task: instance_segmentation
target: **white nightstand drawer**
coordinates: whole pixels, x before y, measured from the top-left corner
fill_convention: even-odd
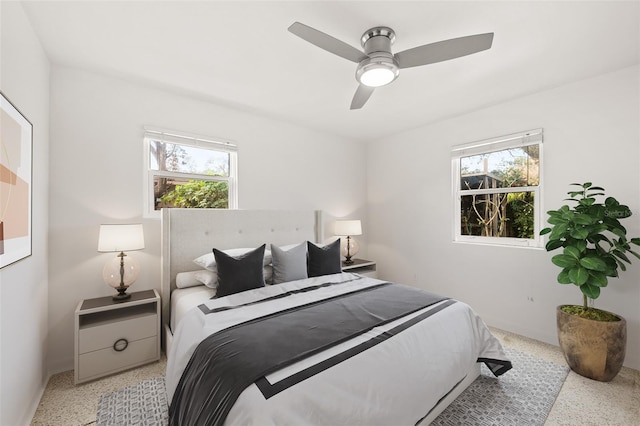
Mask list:
[[[125,339],[130,342],[154,336],[157,336],[157,323],[158,317],[154,313],[123,320],[121,321],[86,327],[79,330],[79,353],[82,354],[89,352],[112,347],[115,342],[120,339]]]
[[[134,341],[129,341],[128,346],[123,350],[119,352],[115,350],[111,347],[79,355],[78,366],[78,381],[84,381],[96,377],[126,369],[154,360],[158,359],[158,335],[150,338]]]

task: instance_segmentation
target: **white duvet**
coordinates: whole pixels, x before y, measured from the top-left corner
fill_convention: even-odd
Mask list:
[[[456,302],[379,344],[328,369],[306,379],[267,399],[263,395],[256,385],[252,384],[242,393],[229,413],[225,424],[260,425],[413,425],[423,419],[434,406],[462,380],[479,358],[508,362],[501,345],[469,306],[461,302]],[[290,291],[324,283],[345,281],[344,284],[320,288],[257,304],[206,315],[198,308],[193,309],[179,322],[168,357],[166,379],[168,398],[171,402],[182,373],[195,349],[201,341],[211,334],[249,319],[378,284],[382,281],[349,273],[342,273],[279,284],[207,301],[205,305],[210,308],[241,305]],[[426,311],[438,308],[442,302],[372,330],[356,338],[269,375],[265,378],[273,384],[307,367],[341,352]]]

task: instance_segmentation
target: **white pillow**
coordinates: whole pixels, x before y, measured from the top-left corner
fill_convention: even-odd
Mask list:
[[[265,265],[263,269],[263,274],[265,282],[265,284],[270,285],[273,283],[273,266],[271,265]]]
[[[195,259],[194,258],[194,262],[201,267],[211,271],[217,272],[217,269],[214,255],[212,250],[211,252],[203,255]],[[221,251],[230,256],[235,257],[243,255],[256,249],[254,248],[238,248],[234,249],[224,250]],[[265,250],[263,263],[264,267],[272,262],[271,250]]]
[[[197,271],[183,272],[176,274],[176,288],[186,288],[195,286],[204,285],[210,288],[217,288],[218,278],[217,272],[202,269]]]

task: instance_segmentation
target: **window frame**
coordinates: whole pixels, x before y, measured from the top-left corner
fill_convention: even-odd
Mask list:
[[[453,216],[452,237],[453,242],[475,244],[533,248],[538,249],[544,247],[544,239],[539,235],[544,220],[542,204],[543,182],[543,130],[541,128],[454,146],[451,151],[452,171]],[[467,235],[463,235],[461,229],[461,207],[462,197],[481,194],[496,194],[517,193],[520,192],[532,192],[534,200],[533,216],[534,220],[533,239],[510,237],[494,237]],[[537,186],[530,186],[461,190],[461,158],[526,146],[539,145],[539,180]]]
[[[223,182],[227,182],[228,192],[228,209],[238,209],[238,164],[237,145],[233,142],[215,138],[149,127],[145,127],[143,139],[143,153],[144,172],[143,185],[144,189],[143,204],[143,217],[148,218],[161,218],[160,210],[155,210],[154,178],[159,177],[176,178]],[[203,149],[220,152],[229,153],[229,177],[205,175],[198,173],[189,173],[155,170],[151,168],[150,155],[150,144],[152,140]]]

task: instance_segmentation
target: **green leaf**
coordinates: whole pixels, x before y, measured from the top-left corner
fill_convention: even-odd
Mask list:
[[[610,215],[605,215],[605,217],[603,220],[603,224],[605,224],[609,229],[612,228],[618,228],[622,229],[626,231],[626,230],[623,225],[622,225],[618,219]]]
[[[592,185],[592,183],[590,182],[584,182],[586,183],[582,184],[582,187],[586,189],[591,187]]]
[[[622,263],[614,257],[610,256],[611,257],[604,258],[607,263],[607,269],[605,272],[606,276],[611,277],[618,277],[618,269],[619,265],[617,264]],[[624,267],[624,264],[621,265]]]
[[[540,232],[540,234],[541,236],[547,234],[551,232],[551,228],[547,228],[549,227],[542,229]]]
[[[595,204],[593,205],[588,207],[586,214],[590,215],[591,217],[595,219],[596,222],[603,220],[605,217],[605,212],[606,208],[601,204]]]
[[[631,210],[627,206],[623,205],[617,205],[613,206],[608,206],[605,210],[605,215],[610,218],[620,219],[629,218],[632,214]]]
[[[640,246],[640,238],[633,238],[629,241],[632,243],[636,245]]]
[[[587,239],[589,242],[594,243],[594,244],[602,241],[606,241],[610,246],[614,246],[610,239],[606,236],[601,234],[590,234]]]
[[[617,227],[613,228],[611,228],[611,232],[619,237],[625,237],[626,235],[626,231],[623,227],[622,229]]]
[[[617,241],[613,241],[615,246],[623,251],[625,251],[630,248],[629,247],[628,241],[626,237],[627,236],[621,236]]]
[[[552,263],[562,268],[572,268],[578,265],[578,262],[574,257],[563,254],[559,254],[552,257]]]
[[[590,235],[594,234],[598,234],[602,232],[607,230],[607,226],[601,223],[596,223],[598,224],[591,225],[587,227],[588,230]]]
[[[546,221],[550,224],[555,225],[563,223],[566,223],[568,220],[562,217],[557,217],[553,216],[555,217],[551,217]]]
[[[579,240],[575,242],[574,245],[581,253],[585,251],[586,249],[587,244],[586,241],[582,240]]]
[[[574,211],[569,210],[561,212],[563,213],[561,217],[567,221],[567,222],[571,221],[575,213],[574,212]]]
[[[572,221],[577,224],[582,225],[589,225],[593,223],[593,219],[588,215],[584,214],[578,214],[573,217]]]
[[[550,238],[555,239],[563,237],[566,232],[568,231],[569,227],[570,226],[566,223],[562,223],[557,225],[553,228],[551,233]]]
[[[629,252],[637,258],[640,259],[640,254],[639,254],[636,252],[630,249],[627,251]]]
[[[562,247],[564,242],[562,240],[556,239],[558,240],[549,240],[545,246],[546,251],[551,251],[556,249]]]
[[[584,198],[580,200],[579,199],[579,204],[585,206],[589,206],[593,205],[596,201],[596,199],[594,198],[588,197],[590,198]]]
[[[631,264],[631,262],[627,256],[626,257],[625,253],[620,250],[617,249],[612,252],[616,257],[617,257],[630,264]]]
[[[601,187],[597,186],[594,186],[590,187],[590,190],[592,191],[596,190],[601,191],[605,191],[605,189]]]
[[[580,259],[580,265],[589,270],[598,271],[603,272],[607,270],[607,263],[598,257],[594,256],[587,256]]]
[[[580,291],[588,297],[595,300],[599,297],[600,293],[600,287],[587,284],[585,284],[580,286]]]
[[[568,274],[571,281],[576,285],[581,286],[586,283],[589,277],[589,273],[587,269],[581,267],[577,267],[579,268],[570,269]]]
[[[569,277],[569,269],[565,268],[558,274],[557,279],[558,283],[563,284],[572,284],[572,282],[570,278]]]
[[[605,194],[601,192],[590,192],[586,195],[588,195],[588,197],[605,196]],[[590,191],[594,189],[590,188]]]
[[[587,238],[589,235],[589,230],[586,228],[576,228],[572,230],[571,230],[569,234],[572,238],[574,238],[578,240],[582,240]]]
[[[573,246],[566,246],[563,252],[566,255],[570,256],[579,262],[580,258],[580,250],[577,248]]]
[[[612,207],[620,205],[620,203],[613,197],[607,197],[605,200],[604,204],[608,207]]]
[[[606,275],[600,272],[594,271],[589,271],[590,277],[591,278],[587,281],[591,284],[600,287],[605,287],[608,285],[608,281]]]
[[[626,267],[624,263],[616,258],[615,260],[618,266],[623,272],[626,271]],[[616,272],[616,277],[617,275],[617,270]]]

